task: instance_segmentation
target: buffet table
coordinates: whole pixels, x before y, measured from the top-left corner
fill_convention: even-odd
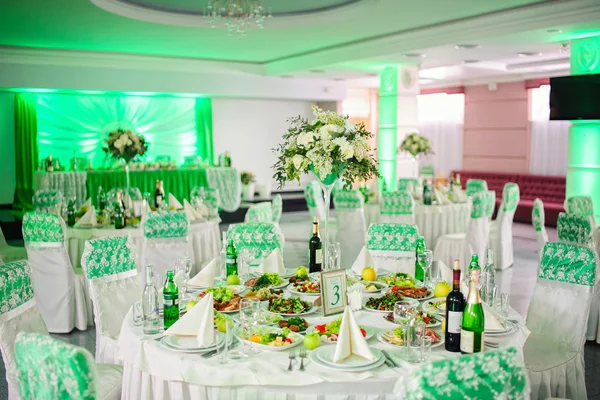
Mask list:
[[[300,399],[307,400],[342,399],[387,400],[399,398],[393,390],[398,379],[417,367],[398,358],[398,348],[379,342],[375,336],[367,342],[373,347],[387,349],[400,368],[388,368],[385,364],[368,372],[347,372],[323,368],[315,364],[308,358],[304,360],[305,372],[298,371],[299,359],[295,361],[293,371],[286,371],[289,361],[288,352],[264,351],[244,359],[223,365],[218,363],[217,357],[205,359],[201,355],[171,351],[155,340],[157,336],[145,336],[141,327],[133,326],[131,310],[123,322],[119,338],[120,356],[124,364],[122,399],[274,399],[289,400]],[[515,346],[520,352],[529,333],[521,316],[511,309],[509,318],[517,321],[518,327],[516,333],[487,340],[498,343],[500,347]],[[372,327],[377,331],[393,329],[394,325],[383,321],[383,314],[364,310],[353,313],[359,324]],[[443,345],[432,348],[431,362],[448,357],[459,357],[460,353],[448,353]],[[323,318],[319,311],[304,317],[311,324],[333,320],[341,315]],[[301,343],[295,350],[303,348]]]
[[[143,247],[143,233],[141,228],[125,227],[127,228],[117,230],[112,226],[107,227],[99,227],[90,229],[76,228],[67,228],[67,250],[72,264],[75,269],[81,269],[81,258],[86,240],[111,236],[119,236],[130,235],[136,247],[136,263],[139,275],[143,273],[142,257]],[[204,222],[192,222],[189,227],[188,240],[189,248],[188,253],[192,259],[193,265],[190,275],[197,273],[204,264],[218,256],[221,248],[221,243],[219,225],[220,220],[219,218]]]
[[[415,205],[414,215],[415,219],[415,224],[418,226],[419,234],[424,237],[427,247],[433,249],[439,237],[446,234],[466,232],[467,225],[470,217],[470,212],[471,208],[470,203],[455,203],[457,204],[437,205],[433,205],[427,206],[420,204]],[[366,227],[372,223],[376,223],[380,221],[380,208],[378,203],[367,203],[364,207]]]

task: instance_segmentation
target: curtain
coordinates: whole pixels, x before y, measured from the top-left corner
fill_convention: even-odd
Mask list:
[[[29,93],[17,93],[15,96],[15,116],[14,118],[15,138],[16,185],[13,208],[31,208],[34,191],[34,179],[35,173],[38,163],[38,144],[37,140],[38,132],[38,127],[36,107],[36,96]]]
[[[420,159],[420,166],[432,165],[434,169],[434,174],[443,174],[448,176],[451,171],[462,169],[464,118],[464,107],[465,103],[464,94],[456,94],[436,93],[436,94],[418,95],[419,133],[430,140],[434,154]]]
[[[197,98],[195,106],[196,116],[196,123],[197,141],[198,153],[202,158],[203,161],[208,160],[210,164],[214,162],[213,132],[212,117],[212,103],[210,98]]]
[[[543,85],[538,88],[530,89],[531,101],[531,118],[530,125],[531,135],[530,158],[530,173],[542,175],[551,175],[566,176],[568,151],[568,131],[571,124],[569,121],[549,121],[550,110],[549,105],[550,89],[550,85]]]

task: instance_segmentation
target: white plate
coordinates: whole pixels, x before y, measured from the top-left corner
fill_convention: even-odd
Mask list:
[[[224,335],[220,332],[216,331],[214,336],[215,340],[212,345],[206,346],[201,346],[197,341],[196,337],[189,337],[173,336],[167,335],[163,338],[165,338],[165,343],[171,347],[181,350],[209,350],[215,348],[217,342],[221,343],[224,339]]]
[[[390,275],[391,273],[389,270],[385,269],[377,269],[377,277],[379,278]],[[356,276],[362,278],[362,274],[363,273],[359,274],[352,270],[351,272]]]
[[[384,331],[377,334],[377,339],[382,343],[386,344],[390,346],[398,347],[402,347],[402,346],[390,342],[386,340],[383,336],[383,334],[388,331]],[[432,344],[431,348],[442,346],[445,342],[445,338],[443,334],[442,333],[441,335],[439,331],[435,331],[439,334],[440,334],[441,338],[439,342],[435,344]],[[415,346],[411,346],[411,348],[416,348]]]
[[[382,282],[378,282],[372,281],[374,282],[364,281],[359,281],[358,283],[365,285],[365,290],[364,288],[363,293],[368,294],[380,293],[381,292],[389,287],[388,285]],[[374,285],[378,287],[378,289],[376,290],[371,290],[373,291],[366,290],[366,287],[370,285]]]
[[[321,294],[320,292],[314,293],[301,292],[296,290],[295,289],[296,284],[290,284],[290,285],[287,289],[290,293],[298,295],[315,296],[320,296]]]
[[[234,336],[238,338],[242,342],[249,344],[253,347],[260,350],[275,351],[285,351],[297,346],[303,342],[303,336],[299,334],[294,332],[290,332],[290,336],[292,339],[292,343],[284,346],[271,346],[253,342],[240,337],[239,328],[234,330]],[[280,333],[282,329],[273,327],[265,327],[265,332],[275,332]]]
[[[309,280],[314,281],[320,281],[321,277],[321,272],[312,272],[314,273],[309,273],[308,278],[309,276]]]
[[[367,326],[363,326],[363,330],[364,328],[366,332],[365,340],[369,340],[370,339],[375,335],[375,331],[373,327]],[[326,338],[322,337],[326,335],[321,335],[321,343],[324,344],[337,344],[337,341],[331,341]],[[311,333],[316,331],[314,324],[313,326],[309,326],[306,331],[306,333]]]
[[[438,315],[433,314],[433,315],[436,319],[436,322],[431,324],[426,324],[426,328],[430,328],[442,325],[441,324],[442,317],[441,317]],[[395,322],[390,321],[387,319],[385,314],[382,318],[383,320],[389,324],[396,326],[400,326],[400,324],[396,324]]]
[[[317,358],[324,363],[330,366],[342,369],[351,368],[363,368],[377,363],[383,355],[380,351],[375,348],[370,348],[375,358],[374,360],[370,360],[354,355],[352,355],[344,360],[343,363],[337,363],[332,360],[336,351],[336,347],[330,346],[318,347],[314,352]]]
[[[506,326],[506,330],[504,331],[485,331],[484,333],[486,337],[493,337],[509,335],[515,333],[518,329],[518,325],[510,321],[506,320],[505,322]]]
[[[171,350],[169,351],[173,351],[185,353],[203,353],[211,351],[215,349],[215,346],[211,349],[204,348],[196,350],[191,350],[179,349],[171,346],[164,341],[168,337],[166,336],[161,338],[159,343],[165,348]]]
[[[429,299],[427,300],[422,303],[422,310],[428,312],[432,314],[444,315],[444,317],[446,313],[445,306],[443,311],[439,310],[440,311],[433,311],[433,308],[429,309],[429,305],[435,302],[446,300],[446,298],[437,297],[439,298],[435,298]]]
[[[361,372],[370,370],[378,368],[385,363],[386,360],[384,356],[377,362],[373,364],[364,367],[346,368],[340,368],[340,366],[335,366],[327,364],[322,361],[316,355],[315,351],[310,351],[308,357],[309,359],[317,365],[321,367],[333,370],[347,372]]]
[[[288,317],[301,316],[313,313],[314,312],[318,309],[318,307],[313,305],[307,310],[301,313],[293,314],[289,314],[273,312],[268,310],[269,303],[267,302],[261,302],[261,309],[268,313],[282,315],[280,316]]]

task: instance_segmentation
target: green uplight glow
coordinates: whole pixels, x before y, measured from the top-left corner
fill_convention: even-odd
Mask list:
[[[109,96],[117,96],[124,97],[128,96],[139,97],[159,97],[182,98],[208,98],[211,96],[206,94],[190,93],[151,92],[144,91],[142,92],[134,91],[113,91],[84,89],[70,89],[48,88],[0,88],[0,91],[6,91],[18,93],[52,93],[78,95]]]
[[[391,190],[395,189],[396,185],[396,153],[397,101],[397,90],[398,68],[387,68],[380,71],[379,108],[378,154],[379,164],[379,171],[387,186]],[[381,189],[382,182],[379,183]]]

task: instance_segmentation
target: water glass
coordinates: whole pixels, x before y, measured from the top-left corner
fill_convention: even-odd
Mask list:
[[[177,258],[174,269],[175,276],[174,278],[175,282],[181,293],[185,293],[187,289],[187,283],[190,278],[189,274],[190,274],[192,266],[192,262],[190,258],[186,256],[182,256]]]
[[[509,314],[510,304],[510,294],[508,293],[502,293],[500,296],[500,312],[502,316],[506,318]]]
[[[240,312],[239,316],[240,320],[240,337],[248,340],[252,333],[252,329],[258,322],[260,315],[260,301],[254,299],[242,298],[240,301]],[[242,346],[244,347],[244,351],[250,353],[256,353],[258,352],[250,343],[246,342]]]
[[[339,242],[332,241],[328,243],[328,250],[329,270],[341,269],[341,250]]]
[[[410,361],[411,357],[411,351],[409,342],[410,338],[409,331],[416,314],[415,302],[410,301],[406,301],[402,300],[395,303],[394,310],[394,318],[395,322],[400,324],[403,330],[403,343],[402,347],[405,354],[405,358]]]
[[[423,335],[419,340],[420,344],[420,362],[429,362],[431,358],[432,338],[428,336]]]
[[[421,264],[424,271],[424,285],[427,289],[430,287],[431,273],[431,268],[433,260],[433,253],[431,250],[427,250],[419,255]]]
[[[143,301],[139,300],[133,303],[132,311],[133,321],[133,325],[136,326],[141,326],[143,323],[143,313],[142,302]]]
[[[233,321],[227,319],[224,328],[225,329],[224,336],[224,340],[220,343],[217,339],[216,347],[217,353],[217,357],[219,364],[226,364],[230,362],[230,357],[229,353],[230,341],[233,336]]]

